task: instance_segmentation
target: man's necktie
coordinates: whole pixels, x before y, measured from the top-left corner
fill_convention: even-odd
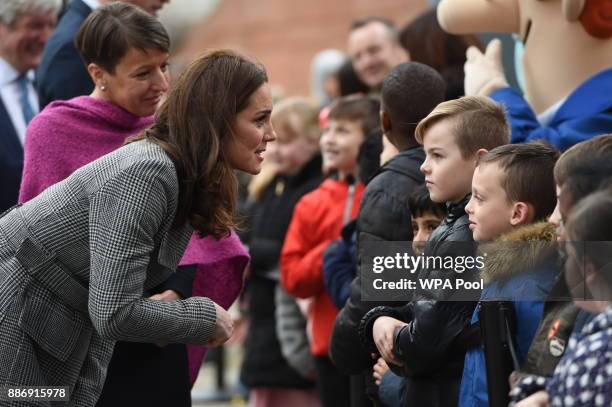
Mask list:
[[[29,81],[25,73],[18,77],[16,81],[18,85],[20,94],[19,97],[19,101],[26,125],[31,121],[35,114],[31,104],[30,105],[28,86]]]

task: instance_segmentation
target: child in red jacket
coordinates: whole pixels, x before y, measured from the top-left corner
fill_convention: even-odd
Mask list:
[[[322,270],[323,252],[332,240],[339,238],[343,225],[356,217],[364,187],[357,179],[357,158],[360,146],[366,137],[379,127],[379,103],[373,98],[361,96],[352,96],[341,99],[331,108],[320,143],[324,169],[335,173],[316,189],[303,197],[297,204],[285,239],[280,261],[282,283],[289,293],[299,298],[313,298],[309,319],[312,329],[311,352],[315,355],[321,399],[324,406],[349,406],[349,378],[336,370],[328,356],[328,342],[338,310],[332,302],[324,287]]]

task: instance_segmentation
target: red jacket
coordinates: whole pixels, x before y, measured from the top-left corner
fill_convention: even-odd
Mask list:
[[[314,298],[309,318],[312,322],[313,336],[311,351],[314,355],[327,356],[329,339],[338,310],[332,302],[324,286],[322,269],[323,265],[323,253],[331,241],[340,237],[341,230],[345,222],[344,215],[349,203],[349,185],[344,181],[328,179],[315,190],[304,196],[296,206],[285,239],[280,258],[281,279],[286,291],[299,298]],[[363,184],[359,183],[354,186],[353,196],[350,202],[350,220],[357,216],[364,188]]]

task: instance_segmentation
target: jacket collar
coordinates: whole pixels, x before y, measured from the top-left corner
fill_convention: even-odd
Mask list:
[[[424,182],[424,175],[417,169],[425,159],[425,154],[423,148],[417,145],[401,151],[381,167],[372,178],[380,173],[387,171],[391,171],[402,174],[411,178],[420,183]],[[415,167],[414,162],[418,162],[418,166]]]
[[[481,245],[479,251],[487,254],[485,266],[482,270],[481,276],[485,283],[507,279],[518,274],[533,271],[554,257],[557,253],[556,240],[554,226],[546,222],[540,222],[534,224],[526,225],[501,236],[494,242]]]
[[[16,81],[21,74],[21,73],[16,70],[9,62],[2,58],[0,58],[0,88],[5,86],[12,82]],[[33,82],[35,78],[34,70],[28,70],[25,74],[30,82]]]
[[[462,216],[466,215],[465,208],[471,197],[471,194],[468,194],[458,202],[449,202],[446,204],[447,208],[447,215],[444,220],[444,224],[449,224],[453,223]]]

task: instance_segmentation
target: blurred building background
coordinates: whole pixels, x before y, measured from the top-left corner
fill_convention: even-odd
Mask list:
[[[208,48],[225,47],[236,49],[256,58],[266,66],[272,85],[285,96],[309,95],[310,63],[316,53],[324,49],[333,48],[345,51],[349,27],[353,20],[368,16],[380,16],[389,18],[400,27],[413,19],[429,5],[427,0],[312,0],[306,1],[286,0],[173,0],[160,11],[160,18],[172,35],[175,50],[173,63],[179,68]]]

